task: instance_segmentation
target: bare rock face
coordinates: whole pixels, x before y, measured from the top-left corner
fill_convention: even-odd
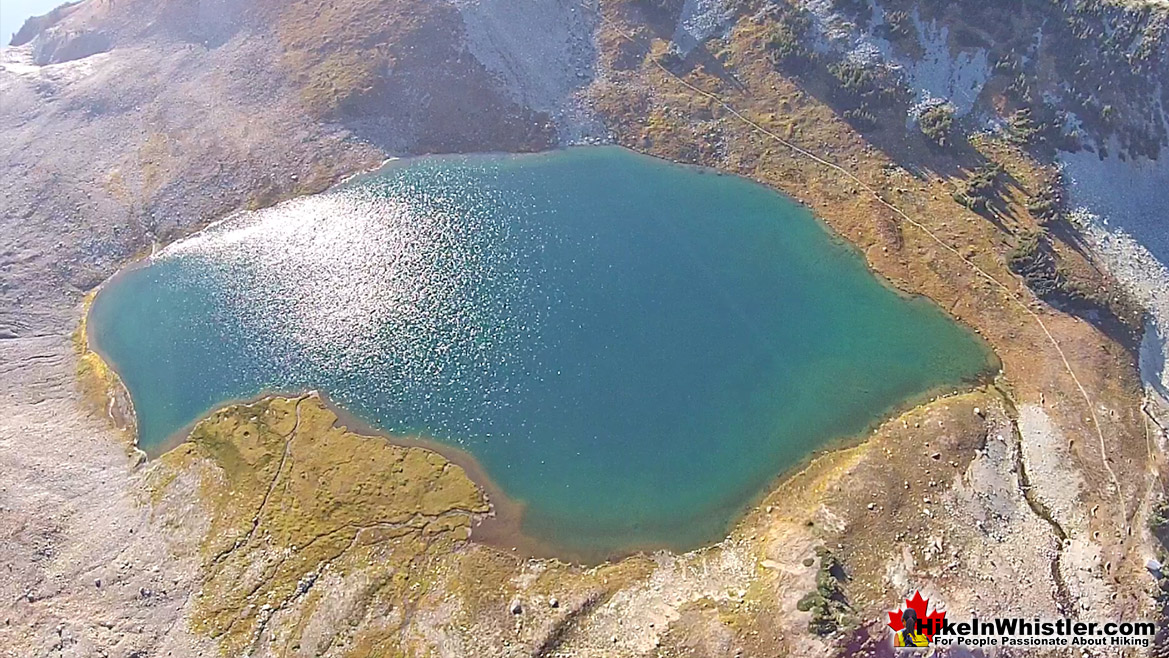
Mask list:
[[[45,15],[30,17],[14,35],[9,45],[14,46],[20,46],[29,43],[39,34],[61,20],[75,9],[79,2],[68,2],[57,7]]]
[[[598,72],[598,54],[595,39],[597,16],[575,0],[550,0],[538,3],[520,4],[503,0],[454,0],[466,29],[467,48],[490,72],[504,83],[503,88],[508,97],[519,103],[550,115],[562,141],[576,141],[603,134],[603,126],[581,97]]]
[[[33,62],[39,66],[62,63],[80,59],[109,50],[111,43],[110,38],[102,32],[86,30],[73,31],[56,27],[51,27],[41,32],[33,41]]]

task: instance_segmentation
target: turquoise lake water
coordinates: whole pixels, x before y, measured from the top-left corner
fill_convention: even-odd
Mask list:
[[[663,162],[614,147],[588,147],[535,155],[442,156],[399,161],[331,191],[232,219],[163,250],[145,265],[124,271],[99,293],[90,312],[90,337],[123,378],[135,405],[142,447],[156,446],[222,402],[272,391],[318,389],[364,421],[390,432],[420,434],[470,451],[502,490],[525,505],[524,533],[577,553],[603,553],[645,547],[689,548],[722,536],[736,515],[778,475],[832,439],[857,434],[904,401],[984,374],[991,358],[983,343],[925,300],[904,297],[877,280],[854,251],[831,236],[803,206],[747,180]]]

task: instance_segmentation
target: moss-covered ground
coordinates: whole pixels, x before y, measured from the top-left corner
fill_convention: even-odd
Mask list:
[[[268,619],[295,604],[302,617],[310,617],[317,600],[313,585],[320,578],[343,578],[354,569],[366,568],[366,582],[355,613],[385,597],[400,604],[424,593],[429,574],[417,562],[466,540],[474,516],[489,511],[484,496],[459,468],[432,451],[396,446],[382,439],[355,435],[335,425],[336,417],[316,396],[273,398],[219,410],[195,426],[188,441],[162,457],[162,468],[180,470],[197,465],[202,474],[201,496],[209,512],[210,526],[202,545],[205,580],[194,605],[192,620],[195,629],[218,638],[229,653],[242,651],[258,640]],[[166,487],[166,477],[154,481]],[[287,638],[295,644],[295,631]]]

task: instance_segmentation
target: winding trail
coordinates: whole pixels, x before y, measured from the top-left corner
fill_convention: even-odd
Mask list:
[[[955,248],[940,238],[926,226],[915,220],[881,195],[878,190],[870,186],[846,169],[794,144],[742,114],[721,97],[697,87],[668,69],[655,58],[650,57],[651,62],[667,76],[691,91],[711,100],[759,134],[787,148],[797,154],[837,173],[856,185],[910,225],[916,228],[937,244],[958,258],[981,277],[996,286],[1036,322],[1058,354],[1087,407],[1098,439],[1101,463],[1107,472],[1116,495],[1122,517],[1128,527],[1126,507],[1119,481],[1108,460],[1106,443],[1094,404],[1075,372],[1061,345],[1030,304],[1039,301],[1028,288],[1029,299],[1021,299],[1017,292],[964,256]],[[630,43],[648,45],[623,30],[603,14],[599,7],[591,7],[583,1],[580,5],[597,15],[599,20]]]

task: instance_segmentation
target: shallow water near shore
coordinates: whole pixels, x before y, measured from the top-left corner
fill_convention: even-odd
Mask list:
[[[856,434],[908,399],[974,379],[991,367],[985,344],[925,300],[908,298],[879,282],[851,248],[835,239],[801,205],[747,180],[663,162],[614,147],[588,147],[535,155],[441,156],[398,161],[329,192],[243,215],[173,245],[109,281],[93,302],[88,325],[92,343],[115,367],[133,398],[141,447],[157,446],[217,405],[268,391],[321,390],[356,417],[392,434],[427,437],[471,453],[496,485],[523,508],[522,533],[572,555],[612,554],[634,547],[692,548],[723,536],[735,515],[776,476],[834,438]]]

